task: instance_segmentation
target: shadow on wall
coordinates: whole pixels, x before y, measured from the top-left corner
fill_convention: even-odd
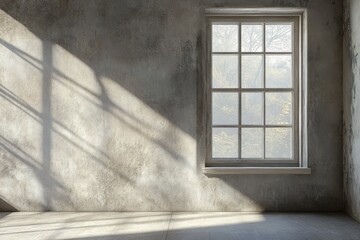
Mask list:
[[[28,205],[40,210],[52,210],[59,200],[70,210],[77,210],[68,194],[69,187],[64,185],[60,178],[53,174],[54,157],[56,153],[54,145],[57,138],[61,138],[71,152],[74,149],[99,166],[106,174],[101,178],[112,178],[118,181],[118,185],[130,185],[144,201],[150,202],[153,207],[160,205],[169,207],[169,196],[155,185],[148,189],[138,188],[135,176],[142,172],[122,171],[129,167],[122,162],[116,161],[116,155],[109,153],[105,142],[102,146],[85,138],[66,122],[54,116],[52,110],[54,106],[54,85],[68,89],[84,100],[113,118],[146,140],[156,145],[171,159],[186,166],[186,157],[175,148],[180,145],[173,129],[168,126],[158,134],[153,133],[159,131],[142,116],[131,113],[112,100],[108,93],[110,87],[105,85],[103,79],[108,78],[138,98],[158,114],[189,136],[195,139],[196,129],[196,67],[195,48],[198,40],[183,27],[170,26],[168,13],[165,6],[150,9],[142,3],[130,1],[126,4],[116,1],[108,2],[92,2],[85,6],[80,6],[75,2],[61,1],[44,4],[3,1],[0,5],[1,9],[25,26],[40,39],[42,47],[42,57],[37,57],[5,40],[0,38],[0,44],[42,74],[41,97],[41,108],[34,106],[12,89],[1,83],[0,88],[0,97],[31,119],[41,127],[41,146],[33,146],[42,151],[39,157],[24,143],[25,140],[0,134],[0,148],[6,152],[3,158],[16,171],[23,171],[24,176],[31,175],[15,163],[19,162],[29,168],[41,186],[42,192],[41,208],[27,196]],[[56,67],[54,63],[54,48],[57,44],[76,57],[92,70],[99,92],[93,90],[78,79],[74,79]],[[97,193],[100,199],[103,195],[111,195],[112,188]],[[129,146],[128,151],[138,151],[138,146]],[[15,180],[15,171],[8,171],[9,176]],[[155,166],[155,171],[163,172],[162,166]],[[110,129],[105,128],[103,135],[111,134]],[[167,24],[165,32],[157,27]],[[36,14],[40,7],[44,13],[40,16]],[[172,38],[173,42],[162,42],[162,40]],[[27,189],[31,188],[31,177],[28,183]],[[160,197],[165,200],[160,203],[156,200]],[[168,49],[174,49],[173,53],[169,55]],[[107,200],[103,200],[102,205],[107,206]],[[80,24],[71,27],[75,21]],[[136,28],[129,29],[130,24]],[[112,208],[119,210],[118,205]],[[82,13],[84,7],[89,8]],[[169,188],[173,187],[171,182]]]
[[[7,202],[1,197],[0,198],[0,212],[17,212],[18,210]]]

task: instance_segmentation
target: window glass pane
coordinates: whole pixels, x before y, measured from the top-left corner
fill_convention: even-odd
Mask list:
[[[241,60],[241,75],[242,83],[241,87],[244,88],[262,88],[263,86],[264,67],[263,64],[263,55],[242,55]]]
[[[244,125],[262,125],[263,123],[263,93],[259,92],[255,93],[241,93],[242,97],[241,102],[242,105],[241,109],[242,123]]]
[[[263,50],[263,25],[261,24],[242,24],[241,27],[241,51],[244,52],[262,52]]]
[[[215,158],[238,158],[238,128],[213,128],[212,131],[212,157]]]
[[[293,152],[292,145],[293,147],[292,138],[292,128],[266,128],[265,133],[265,157],[268,158],[292,158]]]
[[[266,106],[266,124],[274,124],[278,125],[287,124],[292,124],[292,96],[291,92],[276,92],[272,93],[266,93],[266,100],[265,98]]]
[[[238,93],[213,93],[212,96],[212,124],[216,125],[217,124],[232,124],[237,125],[239,121],[238,120]]]
[[[292,86],[292,57],[293,56],[285,54],[287,55],[266,55],[266,87],[269,88],[291,88]]]
[[[269,52],[291,52],[292,50],[292,25],[290,24],[275,24],[277,25],[270,24],[266,24],[265,28],[266,44],[266,51]]]
[[[213,55],[212,58],[212,87],[215,88],[237,88],[238,86],[238,55]]]
[[[241,131],[241,158],[263,158],[263,143],[264,139],[263,128],[242,128]]]
[[[212,51],[215,52],[237,52],[238,50],[238,25],[212,25]]]

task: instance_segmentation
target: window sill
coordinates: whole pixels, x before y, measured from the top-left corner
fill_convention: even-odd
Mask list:
[[[210,175],[217,174],[311,174],[311,168],[299,167],[207,167],[203,168],[203,173],[206,174],[212,174]]]

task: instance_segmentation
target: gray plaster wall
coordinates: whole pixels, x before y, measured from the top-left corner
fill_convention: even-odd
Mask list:
[[[25,211],[228,211],[339,211],[343,210],[342,155],[342,1],[316,0],[311,1],[249,0],[226,1],[194,0],[49,1],[1,0],[0,6],[0,197],[4,207]],[[309,165],[312,169],[312,175],[234,175],[211,177],[203,175],[200,168],[204,146],[203,106],[198,93],[202,92],[203,83],[201,50],[204,43],[202,10],[207,7],[304,7],[308,8],[309,32],[308,46],[309,74],[308,124],[309,136]]]
[[[344,3],[344,42],[343,71],[344,75],[343,79],[344,87],[344,168],[344,182],[345,204],[345,208],[348,214],[360,221],[360,98],[359,94],[360,86],[360,64],[359,60],[360,38],[360,30],[359,26],[360,22],[360,2],[355,0],[346,0]]]

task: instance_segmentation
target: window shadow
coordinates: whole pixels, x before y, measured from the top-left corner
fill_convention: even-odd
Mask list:
[[[29,20],[37,9],[45,6],[35,3],[5,1],[0,3],[0,8],[35,34],[42,42],[42,59],[37,58],[0,38],[0,44],[30,65],[42,73],[42,107],[39,111],[5,86],[0,85],[0,96],[19,110],[42,125],[41,142],[42,140],[41,159],[38,159],[24,150],[19,143],[3,136],[0,140],[4,150],[12,156],[31,168],[43,186],[43,210],[52,210],[54,198],[64,198],[68,204],[67,190],[52,174],[52,155],[54,151],[53,143],[55,136],[64,139],[67,143],[113,174],[114,178],[119,178],[154,206],[170,206],[171,198],[158,186],[152,186],[148,189],[141,189],[129,173],[121,170],[121,166],[108,166],[114,157],[77,133],[69,126],[54,117],[52,111],[53,104],[52,93],[53,85],[58,84],[70,89],[87,101],[113,117],[133,131],[165,152],[170,159],[186,166],[186,157],[173,146],[177,145],[168,140],[174,138],[173,129],[165,129],[161,137],[155,136],[151,133],[157,131],[140,115],[135,115],[117,104],[109,97],[103,82],[103,78],[108,78],[138,98],[153,110],[187,134],[194,138],[196,134],[196,86],[197,70],[196,47],[197,39],[188,40],[186,36],[171,44],[176,50],[177,59],[170,55],[161,43],[165,34],[173,34],[175,29],[168,33],[152,31],[169,20],[164,8],[153,11],[144,6],[129,1],[130,9],[124,9],[124,4],[117,1],[91,3],[84,12],[96,10],[100,18],[94,22],[85,16],[86,20],[92,22],[80,32],[71,32],[63,21],[68,17],[76,21],[78,6],[70,1],[60,1],[47,3],[44,14]],[[96,93],[78,80],[73,79],[65,73],[56,68],[53,63],[53,48],[57,44],[90,67],[101,91]],[[128,30],[129,21],[139,21],[136,25],[145,25],[140,29]],[[128,32],[132,37],[121,36],[120,32]],[[162,174],[162,167],[158,166],[155,170]],[[111,22],[118,24],[116,33]],[[53,27],[59,27],[60,31],[53,31]],[[163,71],[163,65],[171,71]],[[158,198],[164,199],[162,203],[157,202]],[[147,21],[149,17],[155,18],[151,22]],[[115,45],[127,46],[114,48]],[[141,36],[149,36],[146,40]],[[41,166],[36,164],[41,160]]]

